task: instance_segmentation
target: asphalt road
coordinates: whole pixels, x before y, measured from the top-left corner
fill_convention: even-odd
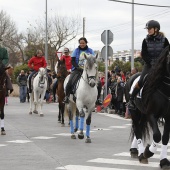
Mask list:
[[[0,170],[59,170],[63,169],[68,170],[143,170],[144,168],[147,170],[159,170],[159,153],[161,146],[158,149],[158,151],[153,158],[149,159],[149,164],[140,164],[137,159],[132,159],[129,154],[130,144],[129,135],[130,137],[131,121],[113,114],[103,113],[92,113],[91,135],[92,143],[89,144],[85,143],[85,139],[82,140],[78,139],[70,139],[70,130],[68,124],[68,120],[67,118],[65,127],[61,127],[61,124],[57,122],[58,110],[58,103],[52,103],[48,104],[44,102],[43,109],[44,117],[34,114],[29,116],[29,103],[19,103],[19,99],[15,97],[9,97],[9,104],[5,108],[5,122],[6,136],[0,136]]]

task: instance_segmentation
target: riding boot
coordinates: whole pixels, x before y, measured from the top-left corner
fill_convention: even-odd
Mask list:
[[[65,98],[63,99],[63,103],[68,104],[69,102],[70,91],[68,85],[68,83],[66,87]]]
[[[135,110],[136,108],[134,100],[135,97],[140,90],[139,86],[135,86],[135,88],[133,90],[132,95],[131,93],[128,105],[128,108],[132,110]]]
[[[29,86],[28,90],[29,88],[29,93],[32,93],[31,84],[31,78],[29,78]]]

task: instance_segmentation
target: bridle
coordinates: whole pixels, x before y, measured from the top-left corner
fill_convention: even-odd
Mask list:
[[[90,81],[92,80],[96,81],[97,75],[97,67],[96,70],[96,74],[93,76],[89,76],[87,72],[88,70],[86,66],[85,69],[84,69],[86,73],[86,76],[87,80],[84,79],[83,76],[81,76],[84,81],[90,86]]]

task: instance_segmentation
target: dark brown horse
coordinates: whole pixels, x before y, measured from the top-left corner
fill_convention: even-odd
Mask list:
[[[61,122],[62,126],[64,126],[64,110],[65,104],[63,102],[64,96],[65,98],[64,87],[64,82],[65,78],[69,75],[69,73],[66,68],[65,62],[64,58],[63,60],[59,60],[59,58],[56,65],[57,81],[57,92],[59,107],[58,123],[59,122]]]
[[[4,127],[4,107],[5,103],[6,89],[6,80],[7,76],[6,74],[6,70],[10,68],[9,67],[5,68],[5,67],[1,60],[0,61],[0,109],[1,125],[1,135],[6,135],[6,133]]]

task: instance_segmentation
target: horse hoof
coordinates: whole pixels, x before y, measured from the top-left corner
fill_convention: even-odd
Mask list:
[[[38,114],[38,111],[34,110],[33,113]]]
[[[64,127],[65,125],[65,123],[61,123],[61,127]]]
[[[78,130],[78,128],[76,128],[75,127],[74,132],[77,132]]]
[[[30,116],[32,113],[33,112],[29,112]]]
[[[143,152],[139,157],[139,162],[144,164],[148,164],[148,159],[143,156]]]
[[[81,131],[78,135],[79,140],[80,139],[84,139],[84,135]]]
[[[166,158],[165,158],[161,160],[160,163],[160,167],[163,169],[170,170],[170,161]]]
[[[71,137],[71,139],[76,139],[76,138],[75,134],[72,134]]]
[[[153,156],[155,154],[153,153],[149,150],[150,145],[148,144],[146,147],[144,152],[143,155],[145,158],[149,158]]]
[[[85,141],[85,143],[91,143],[91,141],[90,137],[87,137]]]
[[[62,122],[58,120],[58,123],[60,123]]]
[[[40,117],[44,117],[44,114],[40,114]]]
[[[138,158],[138,152],[137,148],[131,148],[130,151],[131,158]]]
[[[2,132],[1,130],[1,135],[6,135],[6,133],[4,129]]]

